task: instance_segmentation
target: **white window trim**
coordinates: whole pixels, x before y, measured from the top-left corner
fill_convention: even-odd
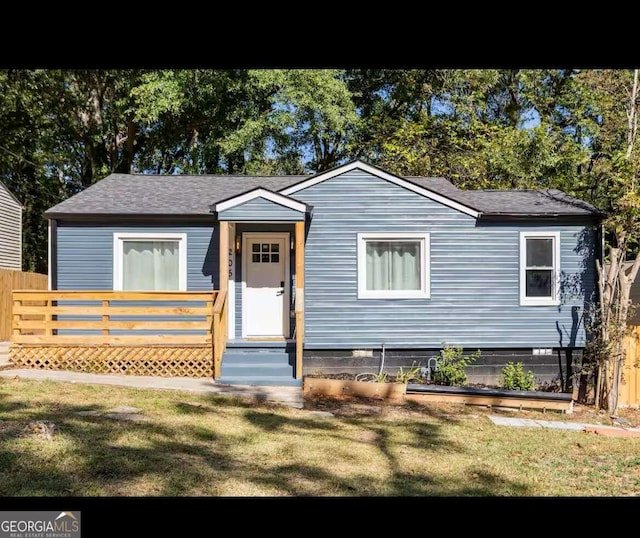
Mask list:
[[[525,306],[555,306],[560,305],[560,232],[542,232],[528,231],[526,232],[520,232],[520,269],[519,273],[520,287],[520,305]],[[526,297],[526,240],[531,238],[547,239],[551,238],[554,242],[553,252],[552,297]]]
[[[357,233],[358,293],[358,299],[419,299],[430,298],[430,233],[414,233],[387,232],[383,233]],[[420,257],[421,269],[421,290],[402,290],[398,291],[386,290],[366,290],[366,242],[372,240],[395,241],[409,240],[414,241],[418,239],[421,243]]]
[[[187,291],[187,233],[137,233],[133,232],[121,233],[114,232],[113,237],[113,291],[123,291],[123,244],[125,240],[159,241],[174,240],[179,242],[179,287],[177,291]]]

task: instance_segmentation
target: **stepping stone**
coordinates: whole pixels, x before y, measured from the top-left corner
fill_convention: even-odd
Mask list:
[[[489,416],[489,418],[494,424],[503,426],[524,427],[532,427],[541,428],[542,426],[534,421],[527,421],[527,419],[522,419],[507,417]]]
[[[115,420],[130,421],[144,421],[148,419],[136,413],[107,413],[102,416]]]
[[[333,413],[325,411],[310,411],[309,414],[314,416],[334,418],[335,416]]]
[[[563,429],[577,431],[585,431],[585,425],[578,423],[573,423],[556,421],[552,421],[536,420],[539,425],[544,428],[557,429]]]
[[[142,410],[134,407],[130,407],[122,406],[121,407],[117,407],[109,409],[106,411],[107,413],[124,414],[136,414],[141,412]]]

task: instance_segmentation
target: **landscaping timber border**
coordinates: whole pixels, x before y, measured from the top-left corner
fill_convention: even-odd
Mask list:
[[[571,394],[534,391],[524,391],[469,387],[453,387],[423,384],[379,383],[374,382],[305,377],[303,381],[303,395],[308,397],[321,395],[331,397],[357,397],[381,399],[396,402],[412,402],[423,404],[438,402],[461,403],[467,405],[477,405],[491,407],[505,407],[519,409],[533,409],[562,411],[568,413],[573,412],[573,399]]]

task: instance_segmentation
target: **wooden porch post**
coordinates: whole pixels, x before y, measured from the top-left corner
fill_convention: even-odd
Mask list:
[[[219,292],[223,301],[227,300],[226,295],[229,279],[228,251],[229,247],[229,225],[227,221],[219,221]],[[214,343],[214,379],[220,376],[220,368],[223,352],[226,345],[227,337],[227,311],[226,304],[222,303],[217,324],[213,331],[218,333],[213,335]]]
[[[296,379],[301,379],[302,375],[302,369],[304,342],[304,275],[305,221],[295,223],[295,260],[296,282],[295,305],[296,329],[296,360],[295,375]]]

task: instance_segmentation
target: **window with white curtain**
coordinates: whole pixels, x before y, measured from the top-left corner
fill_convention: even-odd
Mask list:
[[[560,232],[520,232],[520,305],[538,306],[559,305],[560,245]]]
[[[367,234],[361,232],[358,236],[358,298],[426,298],[430,297],[429,278],[429,234],[408,233],[404,234],[389,233]]]
[[[114,233],[114,274],[113,284],[114,290],[131,291],[186,291],[186,234],[156,234]]]

